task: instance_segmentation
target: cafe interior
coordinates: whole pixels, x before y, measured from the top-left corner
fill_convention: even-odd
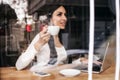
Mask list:
[[[94,31],[93,46],[92,45],[90,46],[90,41],[91,37],[90,32],[90,23],[91,25],[90,18],[90,1],[92,0],[0,0],[0,52],[0,74],[2,74],[2,78],[0,75],[1,80],[53,80],[86,80],[90,76],[89,75],[83,72],[82,74],[82,72],[78,75],[75,77],[66,77],[62,75],[60,75],[58,71],[62,67],[58,68],[54,68],[52,74],[53,75],[48,77],[48,76],[44,78],[40,76],[35,76],[31,74],[33,73],[23,71],[23,73],[18,71],[19,72],[15,72],[15,64],[18,58],[21,54],[21,53],[25,51],[36,34],[40,32],[40,24],[41,24],[40,20],[40,16],[52,6],[59,5],[64,5],[66,9],[67,13],[67,22],[65,30],[62,31],[62,38],[61,36],[62,43],[66,50],[68,57],[68,62],[67,60],[68,65],[64,65],[62,69],[64,68],[64,67],[69,69],[69,65],[71,65],[72,61],[76,60],[83,57],[87,57],[88,59],[90,52],[90,47],[92,47],[93,47],[93,54],[98,56],[103,59],[104,59],[106,46],[109,42],[108,52],[113,54],[110,58],[112,59],[111,66],[115,67],[112,69],[110,68],[106,70],[100,74],[93,74],[93,80],[116,80],[120,79],[120,77],[117,79],[115,79],[115,71],[116,57],[117,53],[116,49],[116,30],[117,32],[116,15],[115,0],[94,0]],[[13,70],[14,73],[10,75],[7,75]],[[15,77],[14,77],[16,73],[21,76]],[[91,80],[90,77],[89,80]],[[13,69],[11,70],[8,69]],[[25,76],[22,75],[27,75]]]

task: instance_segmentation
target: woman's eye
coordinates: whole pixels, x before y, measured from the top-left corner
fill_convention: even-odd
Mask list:
[[[58,13],[57,16],[62,16],[62,13]]]

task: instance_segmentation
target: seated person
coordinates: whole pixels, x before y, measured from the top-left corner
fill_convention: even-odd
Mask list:
[[[16,66],[17,70],[21,70],[26,68],[31,64],[35,57],[36,57],[36,64],[31,65],[30,68],[31,71],[38,71],[42,69],[44,69],[42,68],[49,64],[51,52],[50,54],[50,47],[48,43],[50,39],[51,36],[50,33],[46,32],[48,31],[48,25],[46,25],[42,28],[44,29],[38,33],[32,41],[30,45],[28,47],[25,52],[20,55],[16,63]],[[62,29],[65,29],[65,24],[66,26],[67,19],[65,15],[66,15],[66,11],[64,7],[65,6],[57,6],[53,9],[55,10],[50,10],[53,12],[49,13],[48,14],[49,22],[50,24],[54,24],[55,26],[59,26],[61,30]],[[54,44],[55,48],[57,57],[56,57],[57,59],[55,64],[53,65],[57,65],[62,63],[67,59],[67,55],[66,51],[64,47],[61,43],[59,37],[59,35],[55,35],[53,36]]]

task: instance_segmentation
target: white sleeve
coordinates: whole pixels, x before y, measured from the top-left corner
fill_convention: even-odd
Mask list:
[[[67,59],[67,53],[64,47],[63,46],[59,48],[57,47],[55,47],[57,54],[58,58],[57,56],[57,60],[58,64]]]
[[[39,35],[36,35],[32,42],[31,43],[28,47],[26,51],[20,55],[16,63],[16,66],[17,70],[20,70],[28,66],[34,58],[37,53],[38,53],[34,47],[35,42],[39,39]]]

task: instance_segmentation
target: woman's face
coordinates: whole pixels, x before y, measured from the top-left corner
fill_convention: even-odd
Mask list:
[[[55,10],[52,15],[51,21],[55,26],[59,26],[61,30],[62,29],[65,29],[65,27],[67,20],[66,15],[66,11],[64,7],[62,6],[61,6]]]

